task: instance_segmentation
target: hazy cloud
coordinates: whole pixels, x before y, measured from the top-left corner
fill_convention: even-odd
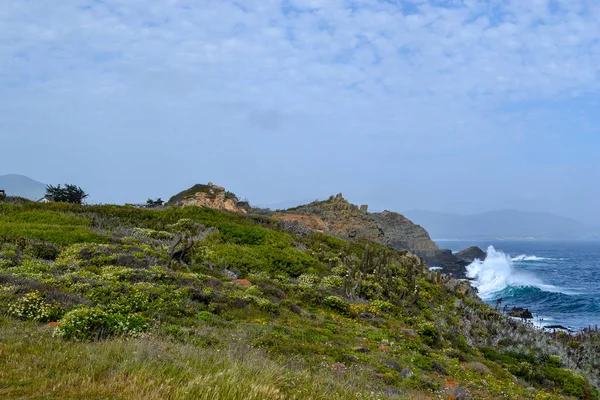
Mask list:
[[[3,144],[11,150],[0,172],[20,172],[48,182],[71,181],[88,185],[96,201],[130,201],[154,195],[167,195],[197,181],[216,181],[257,202],[301,199],[343,190],[356,199],[384,208],[488,209],[515,205],[513,190],[527,198],[540,199],[539,207],[570,215],[595,212],[591,200],[574,208],[571,194],[599,177],[598,162],[588,149],[600,146],[597,112],[600,84],[600,2],[589,0],[260,0],[65,0],[5,0],[0,3],[0,130]],[[553,173],[552,187],[539,184]],[[471,182],[462,188],[457,182]]]

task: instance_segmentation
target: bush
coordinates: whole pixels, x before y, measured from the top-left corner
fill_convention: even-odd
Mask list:
[[[344,313],[348,312],[349,308],[349,304],[344,300],[341,298],[337,296],[327,296],[323,301],[323,305],[327,306],[333,309],[341,312]]]
[[[313,274],[303,274],[298,277],[298,283],[300,286],[307,287],[311,287],[315,285],[319,282],[319,278],[317,275]]]
[[[390,302],[379,300],[375,300],[370,303],[370,304],[378,310],[382,312],[387,312],[392,311],[394,307]]]
[[[348,274],[348,270],[345,266],[341,265],[335,267],[333,267],[331,271],[333,274],[343,278],[344,277]]]
[[[343,278],[338,276],[333,275],[331,276],[327,276],[322,279],[321,284],[323,287],[331,289],[340,288],[344,286],[344,280]]]
[[[429,322],[424,323],[419,327],[418,332],[419,335],[423,341],[425,343],[430,346],[437,346],[439,343],[439,334],[434,324]]]
[[[66,339],[83,340],[100,340],[114,335],[121,334],[131,336],[137,336],[145,331],[149,328],[149,324],[142,316],[131,314],[126,315],[118,314],[110,314],[98,308],[92,308],[84,307],[72,311],[66,314],[58,323],[55,335]]]
[[[47,304],[41,294],[37,291],[33,291],[26,294],[18,300],[10,304],[9,309],[9,314],[16,318],[24,320],[40,322],[49,322],[57,319],[62,313],[60,306]]]
[[[27,255],[35,258],[54,261],[60,253],[59,247],[50,243],[45,242],[41,241],[30,241],[27,245],[24,252]]]

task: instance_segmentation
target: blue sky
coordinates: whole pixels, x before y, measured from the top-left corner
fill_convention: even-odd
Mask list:
[[[600,192],[600,2],[588,0],[406,0],[62,0],[3,0],[0,4],[0,173],[20,173],[47,183],[73,182],[85,188],[96,202],[144,201],[147,197],[167,197],[195,183],[213,181],[258,204],[313,199],[342,191],[353,202],[370,204],[372,209],[406,210],[415,208],[464,213],[506,208],[552,212],[600,223],[597,205]]]

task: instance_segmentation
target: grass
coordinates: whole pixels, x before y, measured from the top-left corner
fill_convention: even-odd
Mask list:
[[[285,363],[273,361],[261,351],[241,343],[224,348],[204,348],[163,339],[118,339],[96,342],[69,342],[53,338],[51,327],[0,319],[0,398],[55,399],[207,399],[255,400],[272,399],[373,399],[390,397],[371,394],[369,377],[359,371],[337,375],[322,371],[315,371],[304,368],[292,359]],[[419,394],[415,393],[395,398],[418,398]]]

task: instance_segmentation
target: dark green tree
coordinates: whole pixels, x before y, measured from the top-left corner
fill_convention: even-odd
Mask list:
[[[46,190],[46,198],[52,201],[59,202],[65,202],[73,204],[82,204],[84,199],[88,197],[88,194],[83,191],[79,186],[67,184],[62,188],[60,184],[57,186],[47,185]]]
[[[146,205],[149,209],[150,208],[158,206],[162,206],[164,203],[164,201],[160,198],[158,198],[155,200],[149,198],[147,201]]]

